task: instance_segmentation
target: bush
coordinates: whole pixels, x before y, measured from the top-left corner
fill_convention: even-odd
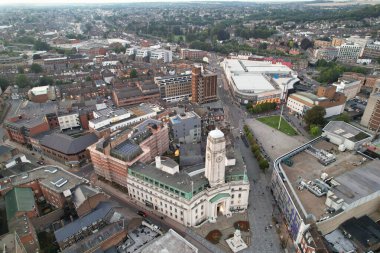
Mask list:
[[[267,160],[263,158],[260,160],[259,161],[259,167],[263,170],[267,170],[265,169],[269,168],[269,164]]]
[[[218,244],[222,236],[222,233],[218,230],[213,230],[209,232],[206,237],[207,240],[214,244]]]
[[[234,228],[236,229],[240,229],[240,230],[245,232],[249,232],[250,228],[249,222],[247,221],[238,221],[234,223]]]

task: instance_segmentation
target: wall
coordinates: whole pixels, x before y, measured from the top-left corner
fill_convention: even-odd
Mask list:
[[[52,223],[61,219],[61,218],[64,214],[64,210],[62,209],[56,209],[58,210],[54,210],[54,211],[40,217],[37,217],[33,218],[30,220],[37,232],[42,231],[50,227]]]
[[[374,212],[378,211],[380,207],[380,196],[379,192],[374,194],[378,196],[374,196],[371,200],[370,198],[371,196],[368,197],[360,200],[364,201],[358,205],[339,214],[330,219],[320,222],[317,223],[318,229],[323,235],[327,234],[338,228],[342,223],[351,218],[354,217],[358,218],[364,215],[369,215]],[[364,200],[369,199],[368,202]]]

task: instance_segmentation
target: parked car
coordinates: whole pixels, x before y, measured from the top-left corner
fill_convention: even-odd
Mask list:
[[[45,165],[45,162],[41,160],[36,162],[38,163],[37,164],[41,165]]]
[[[138,212],[137,210],[137,214],[143,217],[147,217],[147,214],[143,211],[139,210]]]

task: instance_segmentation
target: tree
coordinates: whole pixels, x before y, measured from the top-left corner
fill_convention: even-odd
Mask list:
[[[324,117],[326,114],[326,109],[320,106],[315,106],[305,112],[304,118],[305,122],[309,128],[309,130],[311,125],[315,125],[320,126],[324,124]]]
[[[226,40],[230,39],[230,35],[226,30],[222,29],[218,31],[217,35],[217,39],[220,40]]]
[[[314,137],[316,137],[320,135],[321,131],[320,127],[317,125],[311,125],[310,128],[310,134]]]
[[[303,38],[301,42],[300,46],[303,50],[307,50],[309,48],[313,47],[313,43],[307,38]]]
[[[50,47],[48,43],[47,45],[47,43],[40,40],[38,40],[34,42],[34,49],[38,51],[46,51],[50,50]]]
[[[54,81],[53,78],[45,76],[44,76],[40,78],[39,83],[40,86],[53,85]]]
[[[38,54],[34,54],[32,58],[34,60],[41,59],[41,56]]]
[[[30,86],[30,82],[26,75],[24,74],[18,74],[15,79],[15,83],[18,87],[23,88],[25,87]]]
[[[130,78],[136,78],[138,76],[137,71],[136,69],[132,69],[130,73]]]
[[[350,122],[351,119],[349,115],[345,112],[341,114],[336,117],[336,120],[339,121],[343,121],[347,123]]]
[[[2,90],[3,92],[9,85],[9,81],[3,77],[0,77],[0,87]]]
[[[24,68],[22,66],[18,66],[17,69],[19,74],[24,74]]]
[[[42,66],[36,63],[33,63],[30,68],[31,72],[35,73],[39,73],[43,72],[43,68],[41,67]]]

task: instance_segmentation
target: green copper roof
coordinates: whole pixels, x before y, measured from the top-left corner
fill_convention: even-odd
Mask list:
[[[5,201],[7,220],[9,220],[14,217],[18,211],[29,211],[33,210],[35,203],[35,201],[33,193],[31,188],[23,188],[15,187],[10,191],[6,193],[5,197]]]
[[[231,195],[228,193],[220,193],[218,194],[212,198],[210,200],[211,203],[213,203],[223,198],[228,197]]]

